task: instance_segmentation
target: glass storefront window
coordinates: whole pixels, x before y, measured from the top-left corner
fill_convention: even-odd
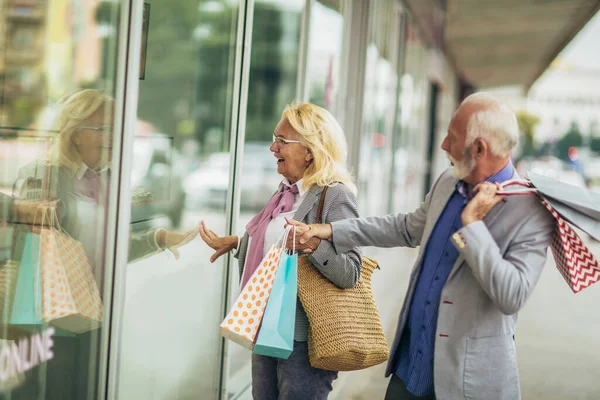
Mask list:
[[[231,137],[231,117],[234,92],[233,83],[238,11],[237,2],[225,1],[158,0],[145,7],[145,18],[149,18],[143,79],[139,81],[138,108],[131,169],[131,229],[128,263],[125,274],[119,274],[116,287],[124,288],[121,325],[119,340],[117,394],[122,399],[163,399],[216,398],[220,397],[222,342],[218,329],[222,319],[227,257],[222,257],[212,265],[209,260],[213,252],[197,235],[198,223],[203,219],[209,228],[223,235],[228,225],[227,203],[230,197],[230,172],[233,167],[229,146]],[[160,251],[159,247],[174,251]]]
[[[400,21],[394,1],[372,3],[371,21],[369,23],[369,43],[367,49],[365,84],[363,103],[363,131],[360,143],[360,156],[358,172],[359,195],[358,199],[362,215],[378,215],[387,213],[387,203],[380,200],[388,197],[391,176],[389,166],[391,162],[391,146],[394,129],[394,121],[393,117],[396,105],[396,90],[398,82],[398,46],[392,38],[398,38],[398,28]],[[375,175],[379,179],[371,179]]]
[[[306,75],[308,91],[308,101],[325,108],[336,115],[337,97],[340,81],[340,75],[344,27],[344,2],[340,0],[333,1],[316,1],[311,4],[309,41],[308,45]]]
[[[2,33],[0,59],[0,158],[0,399],[95,399],[101,362],[100,342],[109,327],[102,325],[105,310],[103,304],[109,300],[104,282],[113,272],[106,268],[105,244],[113,238],[107,226],[113,143],[121,139],[115,133],[115,92],[118,4],[76,0],[52,1],[32,0],[1,2],[0,26]],[[104,36],[101,26],[113,34]]]
[[[411,18],[407,18],[405,28],[404,63],[400,80],[400,88],[398,100],[400,114],[398,132],[399,138],[396,143],[394,162],[395,176],[392,188],[393,192],[392,211],[397,212],[413,211],[418,206],[424,197],[422,184],[426,166],[427,124],[427,111],[428,88],[429,82],[426,75],[426,51],[425,46],[420,37],[417,27]]]
[[[245,140],[241,173],[238,181],[240,186],[240,212],[237,224],[239,235],[243,235],[247,224],[269,201],[282,178],[277,172],[276,160],[269,149],[272,143],[272,136],[285,106],[297,99],[296,86],[298,75],[298,63],[302,13],[305,1],[299,0],[288,0],[266,1],[259,0],[254,3],[254,9],[247,111],[246,115]],[[231,397],[242,399],[251,398],[250,384],[251,380],[250,358],[251,352],[228,340],[228,358],[226,394]],[[236,258],[232,266],[234,276],[230,291],[234,300],[239,292],[238,275],[238,263]]]

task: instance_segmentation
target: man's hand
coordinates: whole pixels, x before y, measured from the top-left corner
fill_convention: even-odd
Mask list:
[[[206,227],[206,226],[203,220],[199,227],[199,232],[201,237],[208,246],[215,250],[215,253],[211,256],[210,261],[212,263],[222,255],[236,248],[238,244],[238,236],[230,236],[220,237],[214,232]]]
[[[321,239],[317,237],[313,237],[309,239],[306,243],[300,243],[300,235],[296,231],[296,240],[294,245],[294,235],[292,230],[288,236],[286,247],[288,249],[294,249],[295,246],[295,252],[310,253],[316,251],[321,241]]]
[[[193,240],[197,234],[197,230],[195,229],[189,231],[184,233],[180,233],[161,229],[157,233],[157,242],[159,246],[163,249],[167,249],[172,252],[176,259],[179,259],[180,255],[177,248],[186,244]]]
[[[290,225],[296,226],[296,230],[297,242],[302,245],[307,244],[311,238],[319,238],[325,240],[331,240],[332,236],[332,228],[331,224],[312,224],[308,225],[301,222],[286,218],[287,223],[286,227]],[[290,235],[293,236],[293,233]]]
[[[475,187],[474,191],[477,192],[475,196],[467,205],[461,214],[461,218],[463,226],[466,226],[474,222],[481,221],[489,212],[492,209],[500,202],[504,200],[502,196],[495,194],[501,189],[499,185],[488,182],[483,182]]]

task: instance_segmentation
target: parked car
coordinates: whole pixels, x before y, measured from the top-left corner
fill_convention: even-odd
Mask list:
[[[276,171],[276,161],[269,149],[270,143],[253,143],[245,145],[242,171],[238,183],[241,187],[240,207],[245,210],[257,211],[263,208],[268,202],[281,180],[281,176]],[[187,206],[191,208],[204,207],[225,209],[228,196],[231,164],[231,153],[220,152],[211,154],[202,166],[187,177],[184,184],[188,200]]]
[[[188,167],[188,161],[172,146],[172,139],[166,136],[156,134],[146,137],[137,137],[134,140],[131,175],[131,183],[133,194],[132,224],[160,216],[167,216],[174,227],[179,226],[184,209],[186,193],[184,189],[183,183]]]

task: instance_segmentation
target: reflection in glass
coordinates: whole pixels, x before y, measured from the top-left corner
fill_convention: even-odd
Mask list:
[[[204,219],[217,229],[225,230],[227,223],[226,205],[229,198],[229,178],[232,165],[229,151],[233,86],[233,74],[237,20],[237,2],[184,0],[179,1],[153,0],[151,6],[144,79],[139,81],[138,107],[131,163],[132,215],[130,241],[139,240],[148,229],[166,228],[197,233],[197,223]],[[123,322],[119,333],[118,376],[117,396],[124,399],[165,399],[218,398],[221,368],[222,341],[218,333],[218,326],[222,317],[225,268],[225,263],[211,264],[209,250],[201,246],[197,236],[188,244],[178,248],[178,260],[166,251],[130,263],[117,286],[124,287]]]
[[[363,132],[360,144],[361,148],[358,176],[359,188],[359,203],[361,207],[361,212],[371,215],[384,214],[388,212],[386,202],[381,200],[388,198],[391,176],[389,167],[392,157],[391,147],[394,130],[394,122],[393,117],[396,105],[396,90],[398,82],[398,47],[390,38],[396,37],[399,22],[395,2],[391,1],[371,3],[372,12],[370,24],[369,41],[367,51],[363,119]],[[377,175],[376,180],[370,178]]]
[[[337,95],[340,82],[340,74],[343,40],[344,19],[343,14],[343,1],[316,1],[311,5],[309,44],[307,59],[307,83],[310,102],[326,108],[335,115],[337,103]]]
[[[102,313],[102,286],[105,274],[104,249],[108,237],[105,224],[113,137],[113,91],[111,81],[115,74],[114,51],[117,38],[114,34],[104,42],[100,35],[96,18],[97,2],[64,1],[56,2],[34,1],[18,2],[11,1],[2,3],[0,53],[0,94],[0,136],[2,150],[0,154],[0,241],[2,248],[0,261],[1,305],[0,347],[29,344],[29,368],[13,359],[1,369],[5,379],[0,384],[0,398],[21,399],[92,399],[96,395]],[[36,339],[48,334],[53,327],[52,359],[40,359],[33,350]],[[104,6],[108,26],[116,27],[117,3]],[[85,86],[94,86],[102,91],[80,91]],[[10,266],[15,266],[19,273],[10,277]]]
[[[417,26],[411,18],[407,18],[405,29],[404,64],[400,84],[399,104],[400,114],[398,131],[400,136],[396,143],[394,163],[395,173],[395,179],[393,183],[392,210],[396,211],[408,211],[417,207],[424,197],[422,185],[426,167],[425,156],[427,122],[426,111],[428,94],[427,87],[429,83],[426,73],[426,48],[418,32]],[[454,108],[448,107],[449,111]]]
[[[238,179],[241,191],[240,200],[240,213],[237,225],[241,229],[267,204],[281,180],[281,176],[277,172],[277,161],[269,149],[272,143],[272,135],[281,117],[281,111],[288,104],[297,99],[296,86],[302,13],[305,1],[301,0],[284,0],[270,1],[263,0],[254,2],[254,12],[252,32],[252,51],[251,56],[248,95],[248,106],[246,112],[245,140],[241,175]],[[228,346],[228,361],[227,392],[233,396],[244,393],[249,396],[251,377],[249,351],[231,342]],[[239,293],[238,279],[234,278],[234,283],[229,289],[231,293]],[[214,229],[212,224],[206,224]]]

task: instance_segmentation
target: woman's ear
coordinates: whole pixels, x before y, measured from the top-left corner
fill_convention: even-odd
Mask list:
[[[72,141],[75,145],[79,145],[80,143],[80,139],[78,134],[77,133],[72,136]]]

